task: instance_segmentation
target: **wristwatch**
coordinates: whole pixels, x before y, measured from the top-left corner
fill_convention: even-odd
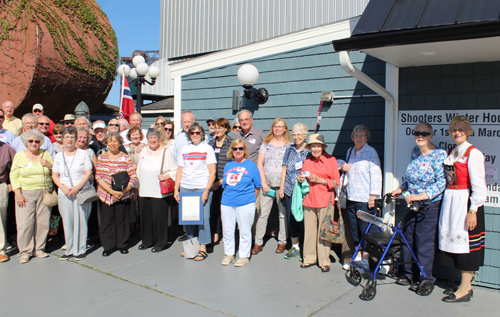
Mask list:
[[[469,210],[469,213],[473,215],[476,215],[477,211]]]

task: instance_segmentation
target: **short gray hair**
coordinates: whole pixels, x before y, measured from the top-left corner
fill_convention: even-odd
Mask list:
[[[30,119],[34,119],[35,120],[35,124],[39,123],[38,122],[38,118],[32,113],[25,113],[27,114],[23,115],[22,120],[23,125],[24,125],[26,120]]]
[[[370,141],[371,135],[369,128],[364,125],[365,124],[359,124],[361,125],[357,125],[353,130],[351,134],[351,139],[354,140],[354,134],[357,132],[365,132],[367,140],[368,143],[369,139]]]
[[[245,112],[249,114],[250,118],[253,118],[253,115],[251,111],[246,109],[240,111],[237,113],[237,117],[239,121],[239,116],[244,113],[245,113]]]
[[[91,126],[90,123],[90,122],[86,117],[82,116],[78,117],[75,119],[75,127],[77,124],[78,120],[84,119],[85,120],[86,120],[89,127]]]
[[[123,145],[124,141],[122,136],[119,133],[115,132],[108,132],[104,138],[103,140],[103,144],[107,145],[108,140],[114,138],[121,144],[119,145]]]
[[[160,139],[161,139],[161,135],[159,131],[158,130],[154,128],[150,128],[147,133],[146,138],[149,138],[149,136],[155,136],[159,138]]]
[[[186,114],[190,114],[194,117],[193,118],[194,123],[196,120],[196,116],[189,110],[186,110],[182,111],[181,115],[181,119],[182,121],[182,117]]]
[[[295,132],[302,132],[307,138],[308,134],[308,128],[306,124],[299,122],[294,125],[292,129],[292,135]]]
[[[43,134],[38,130],[36,129],[31,129],[33,130],[29,130],[21,134],[21,139],[24,145],[27,146],[28,140],[31,139],[36,139],[41,141],[40,144],[41,145],[45,142],[45,138]]]

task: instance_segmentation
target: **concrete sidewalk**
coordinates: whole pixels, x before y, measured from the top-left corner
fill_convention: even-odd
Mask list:
[[[472,302],[461,304],[446,304],[442,302],[442,289],[437,286],[431,296],[423,297],[395,284],[392,278],[378,282],[376,298],[366,303],[358,298],[362,288],[350,285],[345,279],[343,270],[338,262],[332,264],[331,272],[322,274],[317,266],[301,270],[299,260],[285,260],[282,255],[274,253],[276,242],[271,239],[260,254],[253,257],[247,266],[240,268],[232,266],[224,267],[220,263],[223,257],[223,245],[218,245],[205,261],[197,262],[180,257],[183,245],[177,241],[168,250],[155,254],[132,247],[128,256],[116,252],[107,258],[101,256],[102,248],[94,248],[84,261],[79,262],[58,260],[63,250],[56,249],[48,259],[33,258],[28,264],[21,265],[16,255],[8,262],[0,264],[0,284],[1,316],[35,315],[40,316],[147,316],[151,315],[212,316],[220,315],[239,316],[360,316],[364,315],[407,316],[437,315],[450,316],[491,316],[499,309],[500,293],[476,288]]]

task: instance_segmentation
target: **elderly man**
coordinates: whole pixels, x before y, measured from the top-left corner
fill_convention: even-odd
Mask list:
[[[90,144],[89,147],[90,148],[95,152],[96,156],[97,156],[102,148],[106,148],[106,147],[103,142],[104,139],[107,133],[107,128],[105,122],[101,120],[96,120],[93,124],[93,130],[96,141]]]
[[[10,185],[7,185],[9,177],[9,166],[11,166],[14,159],[16,153],[14,149],[9,145],[5,143],[0,141],[0,262],[5,262],[9,260],[9,258],[6,253],[6,243],[7,239],[6,235],[7,229],[7,212],[9,197],[9,193],[11,190]]]
[[[10,101],[5,101],[2,105],[2,107],[4,111],[5,117],[5,121],[3,125],[4,128],[12,132],[16,137],[20,135],[22,133],[22,129],[23,125],[21,120],[13,115],[15,108],[14,104]]]
[[[44,115],[44,106],[38,103],[36,104],[34,104],[32,108],[32,113],[39,119],[41,118],[40,117]],[[50,125],[49,127],[47,131],[49,132],[45,133],[42,132],[42,133],[50,138],[51,142],[53,143],[56,141],[53,135],[53,134],[52,130],[55,124],[50,118],[49,120]],[[40,125],[40,120],[39,121],[38,119],[38,121]]]
[[[74,126],[75,122],[75,116],[72,114],[67,114],[63,117],[65,118],[59,122],[65,126],[63,127]]]
[[[128,121],[126,119],[122,118],[120,119],[118,119],[118,120],[120,124],[120,132],[122,132],[128,130],[130,125]]]
[[[217,119],[217,117],[209,117],[206,121],[209,132],[207,135],[207,142],[210,143],[215,137],[215,122]]]
[[[189,144],[189,139],[187,134],[190,126],[196,121],[196,117],[191,111],[187,110],[186,110],[182,112],[181,117],[182,131],[177,134],[175,139],[174,146],[174,157],[177,161],[178,152],[180,152],[184,146]]]
[[[38,122],[37,117],[31,113],[26,113],[22,118],[23,127],[24,131],[26,131],[37,128]],[[45,139],[43,143],[39,148],[46,150],[50,153],[53,158],[56,153],[52,147],[52,143],[48,137],[44,136]],[[25,145],[22,141],[20,135],[12,141],[12,147],[18,152],[26,149]],[[48,118],[44,116],[47,120]]]
[[[242,127],[242,131],[236,133],[235,138],[243,139],[244,140],[249,152],[249,159],[256,164],[259,152],[260,147],[262,143],[266,136],[263,130],[253,127],[253,122],[252,113],[248,110],[243,110],[238,113],[239,122]]]
[[[1,108],[0,111],[0,142],[2,142],[6,143],[10,145],[11,144],[15,137],[15,135],[10,131],[4,128],[3,129],[3,125],[5,120],[5,113]]]
[[[129,121],[130,119],[130,125],[134,125],[140,127],[141,127],[142,123],[142,116],[139,112],[135,112],[130,115]],[[132,143],[131,141],[127,139],[127,134],[129,130],[128,129],[120,133],[124,140],[124,145],[126,145]],[[145,137],[147,135],[147,131],[146,129],[142,129],[142,131]],[[146,144],[147,144],[147,139],[145,138],[140,142]]]

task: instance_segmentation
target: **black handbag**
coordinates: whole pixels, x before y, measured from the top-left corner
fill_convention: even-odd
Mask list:
[[[130,179],[129,174],[125,171],[123,171],[112,175],[112,189],[116,191],[121,191],[127,187],[129,183]]]

